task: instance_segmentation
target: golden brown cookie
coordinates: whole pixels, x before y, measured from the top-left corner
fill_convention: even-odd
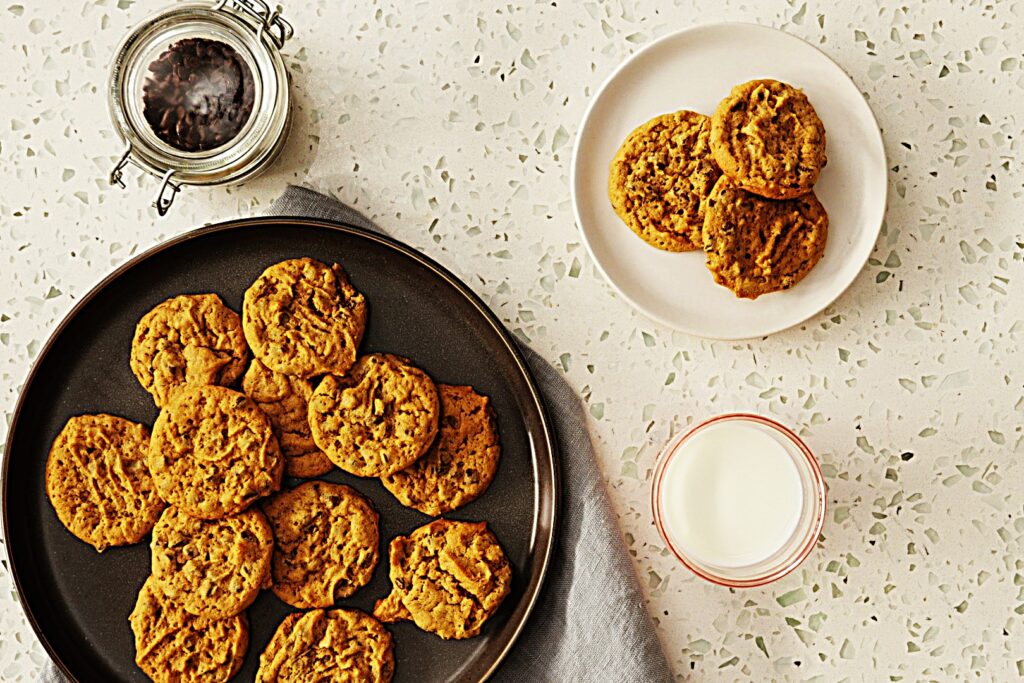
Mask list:
[[[205,519],[216,519],[240,512],[254,501],[279,489],[284,462],[268,419],[252,400],[240,393],[218,386],[186,387],[176,393],[171,403],[162,410],[154,426],[148,461],[159,495],[166,501],[193,516]]]
[[[231,516],[215,520],[204,520],[189,516],[175,507],[166,509],[153,530],[151,545],[151,565],[153,578],[168,600],[192,614],[212,619],[222,619],[240,613],[254,601],[263,587],[269,587],[273,537],[271,529],[264,515],[257,509],[251,508]]]
[[[440,384],[438,390],[441,402],[441,417],[439,434],[431,448],[409,467],[382,478],[382,483],[404,505],[435,517],[454,510],[479,497],[489,486],[497,470],[500,452],[495,415],[489,398],[476,393],[472,387]]]
[[[192,615],[168,601],[150,576],[142,587],[135,607],[129,618],[135,641],[135,662],[150,679],[158,683],[218,683],[228,681],[241,669],[248,646],[249,636],[248,621],[244,613],[224,619],[214,620]]]
[[[130,364],[134,374],[159,407],[167,405],[172,394],[185,385],[232,385],[244,372],[248,351],[239,315],[227,307],[216,294],[179,295],[165,301],[145,314],[137,325],[131,348]]]
[[[308,380],[289,376],[273,371],[257,359],[253,359],[243,378],[242,386],[245,394],[252,398],[268,417],[285,459],[285,474],[295,477],[310,478],[324,474],[333,468],[333,463],[316,445],[311,435],[308,420],[308,401],[313,392],[312,383]]]
[[[148,427],[115,416],[100,414],[71,417],[52,444],[45,470],[45,485],[49,499],[62,523],[76,537],[101,551],[109,547],[137,543],[151,530],[165,504],[158,495],[146,461],[150,440]]]
[[[407,359],[388,354],[373,354],[361,357],[346,377],[326,376],[317,388],[309,402],[309,422],[315,442],[339,468],[359,476],[379,478],[407,467],[427,451],[435,437],[438,427],[439,402],[435,385],[426,373],[412,365]]]
[[[393,584],[392,595],[378,602],[373,614],[383,621],[405,618],[405,614],[396,606],[395,595],[419,628],[436,634],[445,639],[463,639],[478,635],[485,621],[493,615],[509,592],[511,584],[511,567],[501,547],[484,522],[474,523],[440,519],[417,529],[408,536],[398,536],[390,543],[390,576]]]
[[[308,612],[290,614],[283,620],[261,656],[256,679],[257,683],[305,683],[313,681],[333,681],[357,683],[387,683],[392,680],[395,667],[392,636],[375,618],[357,610],[340,609],[327,611],[319,609]]]
[[[828,237],[828,215],[813,192],[791,200],[768,200],[740,188],[724,175],[716,185],[710,198],[704,233],[707,266],[718,283],[733,290],[738,297],[753,299],[765,293],[788,289],[804,278],[822,257]]]
[[[826,139],[824,126],[804,93],[788,84],[768,79],[760,79],[737,85],[716,109],[711,121],[711,148],[718,167],[740,187],[761,196],[777,199],[790,199],[809,193],[826,161]]]
[[[297,608],[331,607],[340,598],[348,597],[370,580],[378,560],[378,515],[368,500],[350,487],[323,481],[308,481],[293,489],[281,492],[264,503],[263,508],[274,532],[275,546],[272,563],[272,590],[283,601]]]
[[[660,249],[673,252],[699,250],[704,213],[704,202],[720,173],[711,155],[710,144],[710,118],[698,113],[684,110],[654,118],[632,131],[622,144],[611,164],[609,180],[609,197],[617,214],[643,240]]]
[[[302,378],[307,378],[326,373],[345,374],[356,360],[357,352],[366,324],[366,305],[364,297],[352,287],[341,267],[336,264],[329,266],[308,257],[283,261],[267,268],[245,293],[243,307],[243,324],[245,335],[253,352],[267,367],[284,374]]]
[[[398,592],[393,591],[384,598],[376,600],[374,607],[374,615],[381,621],[385,623],[393,623],[401,621],[413,621],[412,615],[402,602]]]

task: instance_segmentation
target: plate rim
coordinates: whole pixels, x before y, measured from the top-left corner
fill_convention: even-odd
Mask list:
[[[843,66],[822,49],[801,37],[778,28],[753,22],[735,21],[721,21],[693,25],[671,32],[648,43],[621,61],[601,83],[589,100],[579,125],[573,145],[570,166],[570,191],[575,222],[582,241],[592,262],[613,291],[632,307],[647,317],[673,330],[677,330],[698,338],[722,341],[737,341],[759,339],[799,326],[822,312],[840,298],[853,284],[861,274],[877,242],[888,208],[889,187],[888,180],[888,160],[877,116],[860,88]],[[607,89],[628,65],[662,44],[691,33],[728,28],[753,29],[778,34],[797,40],[812,48],[829,63],[837,68],[856,89],[873,123],[870,145],[878,147],[886,177],[880,202],[882,212],[870,247],[848,281],[843,284],[829,301],[799,320],[775,325],[755,335],[725,336],[705,333],[691,327],[687,327],[658,314],[625,292],[611,276],[597,257],[588,237],[581,214],[579,186],[581,182],[578,160],[582,142],[596,105]]]
[[[48,657],[70,681],[81,681],[59,656],[42,628],[26,598],[22,579],[9,542],[12,523],[8,508],[9,470],[16,429],[30,389],[53,346],[70,324],[94,298],[128,271],[170,248],[210,234],[267,225],[310,227],[353,235],[379,243],[410,258],[439,276],[468,300],[498,334],[525,380],[538,414],[544,437],[543,446],[547,454],[546,470],[551,482],[549,497],[538,495],[539,507],[531,529],[531,545],[535,546],[533,555],[541,553],[537,576],[525,587],[529,596],[521,618],[500,648],[498,655],[478,680],[485,681],[497,671],[522,634],[541,596],[551,564],[561,519],[562,488],[560,458],[552,423],[535,378],[517,342],[498,317],[474,291],[452,272],[429,256],[389,235],[340,221],[289,215],[230,219],[199,227],[159,242],[124,262],[94,284],[59,321],[33,361],[19,392],[8,431],[0,471],[0,514],[9,568],[22,610]],[[535,485],[542,492],[539,478]]]

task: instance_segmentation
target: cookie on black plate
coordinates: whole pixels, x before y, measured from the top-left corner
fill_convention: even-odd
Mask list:
[[[45,484],[48,497],[62,523],[75,536],[102,552],[107,547],[138,543],[152,528],[166,504],[158,495],[146,461],[150,443],[150,430],[143,425],[115,416],[100,414],[71,417],[52,444],[45,470]]]
[[[440,384],[438,390],[441,402],[440,431],[434,443],[428,451],[408,467],[381,478],[382,483],[402,504],[434,517],[450,512],[474,500],[485,492],[495,475],[500,457],[500,451],[495,414],[489,398],[475,392],[472,387]]]

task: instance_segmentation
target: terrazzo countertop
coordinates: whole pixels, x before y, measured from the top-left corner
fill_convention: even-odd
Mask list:
[[[168,237],[207,222],[259,213],[291,182],[305,183],[357,206],[398,237],[454,270],[487,301],[508,326],[565,372],[587,403],[602,468],[667,651],[680,680],[915,681],[1006,681],[1024,678],[1024,363],[1024,232],[1021,227],[1024,2],[968,1],[839,3],[679,1],[409,2],[288,1],[284,13],[298,29],[287,50],[296,105],[294,131],[273,171],[239,188],[183,191],[164,220],[149,207],[153,183],[131,174],[127,192],[108,186],[106,177],[121,147],[111,131],[103,90],[111,52],[128,27],[163,5],[163,0],[73,0],[0,2],[0,263],[4,285],[0,295],[0,441],[4,438],[20,386],[44,339],[77,299],[116,265]],[[780,27],[821,47],[847,70],[869,99],[883,130],[890,169],[888,215],[872,257],[853,287],[823,313],[794,329],[750,343],[706,342],[654,324],[616,297],[595,271],[573,222],[567,183],[571,144],[588,99],[614,66],[649,41],[681,27],[719,20],[751,21]],[[651,522],[649,482],[659,447],[693,421],[730,410],[759,411],[795,428],[821,459],[829,488],[829,514],[821,543],[799,570],[772,586],[733,592],[695,579],[668,554]],[[45,657],[18,606],[5,561],[0,566],[0,680],[33,681]]]

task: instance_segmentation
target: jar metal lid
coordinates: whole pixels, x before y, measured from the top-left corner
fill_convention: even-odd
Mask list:
[[[161,179],[154,205],[160,215],[165,215],[181,185],[217,185],[241,182],[263,170],[277,155],[283,146],[290,121],[289,78],[280,50],[293,33],[291,25],[281,17],[280,8],[273,10],[262,0],[219,0],[215,2],[191,2],[177,4],[146,19],[128,33],[116,50],[110,73],[108,96],[112,119],[117,133],[126,147],[110,176],[110,182],[124,187],[123,172],[130,165]],[[143,115],[143,88],[151,74],[152,63],[167,50],[191,38],[219,43],[232,53],[252,75],[253,102],[251,113],[236,134],[219,146],[199,151],[188,151],[175,147],[160,137]]]

